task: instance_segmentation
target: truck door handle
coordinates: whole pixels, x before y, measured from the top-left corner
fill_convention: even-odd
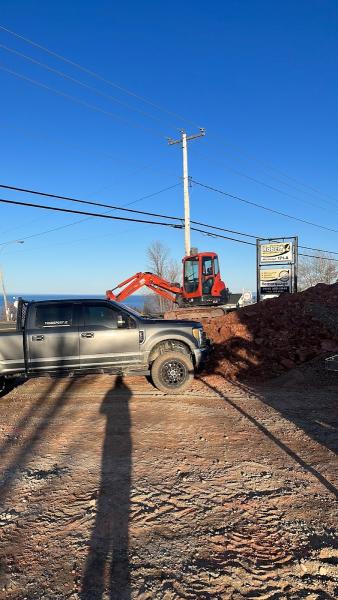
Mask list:
[[[92,332],[82,332],[81,335],[82,338],[92,338],[94,337],[94,333]]]
[[[32,338],[33,341],[43,341],[44,339],[44,335],[33,335]]]

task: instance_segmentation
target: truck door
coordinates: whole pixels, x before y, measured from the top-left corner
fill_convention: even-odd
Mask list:
[[[108,304],[104,302],[93,302],[83,303],[83,321],[84,325],[80,327],[80,364],[82,368],[108,367],[112,366],[129,365],[140,363],[140,353],[139,330],[137,320],[133,318],[130,314]]]
[[[72,302],[59,302],[45,302],[33,304],[29,307],[29,311],[26,328],[27,367],[29,371],[49,371],[74,369],[79,367],[79,329],[76,321],[75,306]]]

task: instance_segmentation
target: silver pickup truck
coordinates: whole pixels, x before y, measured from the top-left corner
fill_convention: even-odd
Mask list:
[[[110,373],[115,374],[139,374],[150,375],[155,386],[162,391],[169,393],[180,393],[188,388],[194,376],[194,371],[203,361],[208,351],[208,342],[201,324],[197,322],[146,318],[126,306],[107,300],[89,300],[85,299],[27,302],[20,298],[16,329],[0,330],[0,392],[4,391],[9,379],[16,376],[30,377],[45,374],[53,375],[66,374]]]

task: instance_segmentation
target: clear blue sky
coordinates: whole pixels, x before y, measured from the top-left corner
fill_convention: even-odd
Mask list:
[[[338,196],[338,110],[338,3],[334,0],[250,0],[158,2],[153,0],[116,2],[3,0],[0,24],[96,72],[115,83],[184,118],[175,117],[94,78],[0,29],[0,44],[36,59],[116,98],[116,102],[50,72],[0,47],[0,66],[78,99],[80,104],[0,69],[1,89],[0,135],[1,145],[1,182],[123,205],[179,182],[182,155],[178,146],[168,147],[165,136],[177,136],[180,126],[194,134],[197,125],[207,128],[207,138],[190,143],[189,174],[197,180],[337,230]],[[146,248],[154,240],[159,239],[170,248],[173,259],[183,257],[183,232],[141,225],[93,219],[28,240],[21,246],[9,245],[1,255],[8,291],[26,293],[100,293],[131,274],[146,268]],[[193,186],[191,196],[191,212],[194,219],[258,235],[299,235],[302,244],[338,251],[337,234],[271,214]],[[223,277],[233,291],[255,288],[255,248],[193,233],[192,244],[200,249],[219,252]],[[0,205],[0,242],[24,237],[80,220],[73,216]],[[182,188],[177,188],[136,204],[136,209],[182,215]],[[320,194],[294,183],[268,166],[319,190]],[[15,194],[1,190],[1,197],[15,199]],[[112,115],[93,110],[80,102],[91,104]],[[268,188],[269,184],[296,197],[291,197]],[[253,182],[249,177],[261,180],[266,186]],[[38,201],[24,194],[21,200]],[[79,207],[60,201],[59,206]]]

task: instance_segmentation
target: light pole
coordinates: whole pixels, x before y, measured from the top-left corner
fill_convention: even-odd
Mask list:
[[[0,267],[0,281],[3,295],[6,321],[9,321],[9,312],[7,300],[7,296],[5,288],[3,272]],[[0,255],[6,247],[11,244],[22,244],[25,242],[22,240],[14,240],[2,244],[0,247]]]

